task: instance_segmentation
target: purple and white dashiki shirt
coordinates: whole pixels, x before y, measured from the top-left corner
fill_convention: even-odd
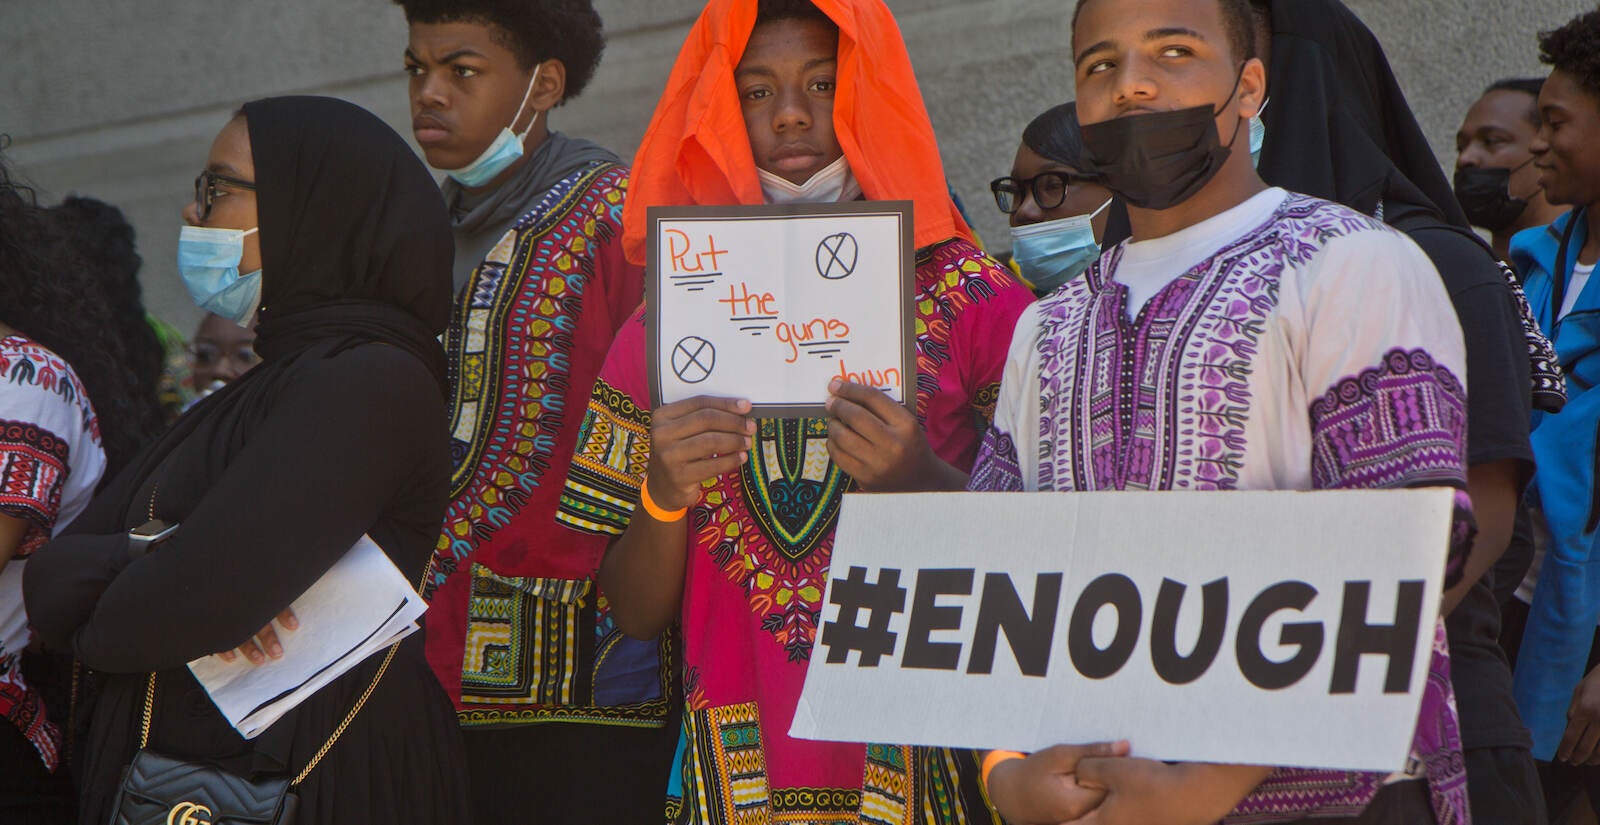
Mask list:
[[[994,420],[969,486],[984,491],[1303,490],[1465,485],[1465,345],[1449,298],[1429,258],[1404,235],[1343,206],[1273,188],[1220,215],[1169,236],[1108,249],[1089,270],[1023,313],[1014,334]],[[1358,814],[1386,782],[1426,776],[1440,825],[1470,822],[1448,655],[1440,622],[1408,772],[1395,775],[1279,768],[1238,806],[1227,822],[1253,823]],[[1452,575],[1459,571],[1470,524],[1464,492],[1458,492],[1457,539],[1451,555]]]

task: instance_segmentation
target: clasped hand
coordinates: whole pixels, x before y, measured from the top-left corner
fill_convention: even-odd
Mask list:
[[[1221,820],[1272,772],[1270,767],[1197,763],[1173,763],[1130,757],[1129,742],[1077,746],[1065,745],[1043,750],[1026,758],[998,763],[990,775],[988,787],[994,807],[1013,825],[1208,825]]]
[[[273,621],[269,622],[263,629],[235,648],[216,654],[222,661],[232,663],[240,654],[253,664],[258,665],[264,664],[269,658],[273,660],[281,659],[283,655],[283,648]],[[276,623],[289,632],[298,629],[298,620],[291,608],[287,608],[274,619]]]

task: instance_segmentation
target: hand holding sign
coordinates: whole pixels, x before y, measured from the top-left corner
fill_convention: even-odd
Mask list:
[[[1025,758],[1002,762],[993,769],[987,785],[991,800],[1006,821],[1015,825],[1055,825],[1080,819],[1099,807],[1107,795],[1104,787],[1092,788],[1080,783],[1077,774],[1081,760],[1126,758],[1129,751],[1128,742],[1079,745],[1059,745],[1039,751]]]
[[[756,432],[755,422],[748,417],[752,407],[749,401],[701,396],[661,407],[652,413],[651,452],[647,481],[653,499],[664,509],[678,510],[698,504],[702,482],[737,469],[747,461],[751,438]]]
[[[913,414],[877,389],[835,379],[829,385],[830,396],[825,404],[829,425],[828,452],[838,466],[858,482],[863,490],[873,492],[907,492],[963,489],[966,475],[944,462],[933,452]]]
[[[1273,771],[1267,767],[1192,763],[1171,764],[1155,760],[1132,758],[1085,758],[1078,764],[1077,781],[1081,787],[1101,790],[1106,796],[1100,806],[1076,821],[1076,825],[1112,825],[1124,823],[1220,822]]]

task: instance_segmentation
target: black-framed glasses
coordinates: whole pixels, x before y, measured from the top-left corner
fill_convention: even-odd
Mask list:
[[[1061,206],[1068,195],[1073,176],[1068,173],[1056,171],[1047,171],[1029,179],[1019,179],[1007,176],[994,180],[991,185],[996,205],[1000,211],[1008,215],[1013,215],[1020,209],[1030,189],[1038,208],[1047,211]]]
[[[188,345],[188,352],[197,367],[210,370],[227,360],[232,360],[242,372],[247,371],[260,363],[262,359],[254,350],[253,344],[244,344],[225,349],[209,342],[197,342]]]
[[[197,207],[199,219],[203,221],[208,218],[217,195],[216,187],[220,184],[231,188],[254,192],[255,183],[205,170],[200,173],[195,180],[195,203]]]

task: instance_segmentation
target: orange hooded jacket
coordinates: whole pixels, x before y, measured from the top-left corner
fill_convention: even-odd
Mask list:
[[[654,206],[761,204],[765,202],[733,75],[756,23],[758,0],[710,0],[686,39],[633,164],[624,216],[624,251],[630,261],[641,265],[646,259],[647,208]],[[812,0],[840,29],[833,122],[841,147],[866,198],[876,200],[913,200],[916,244],[919,248],[957,237],[972,240],[972,233],[951,199],[932,126],[898,25],[883,0]]]

